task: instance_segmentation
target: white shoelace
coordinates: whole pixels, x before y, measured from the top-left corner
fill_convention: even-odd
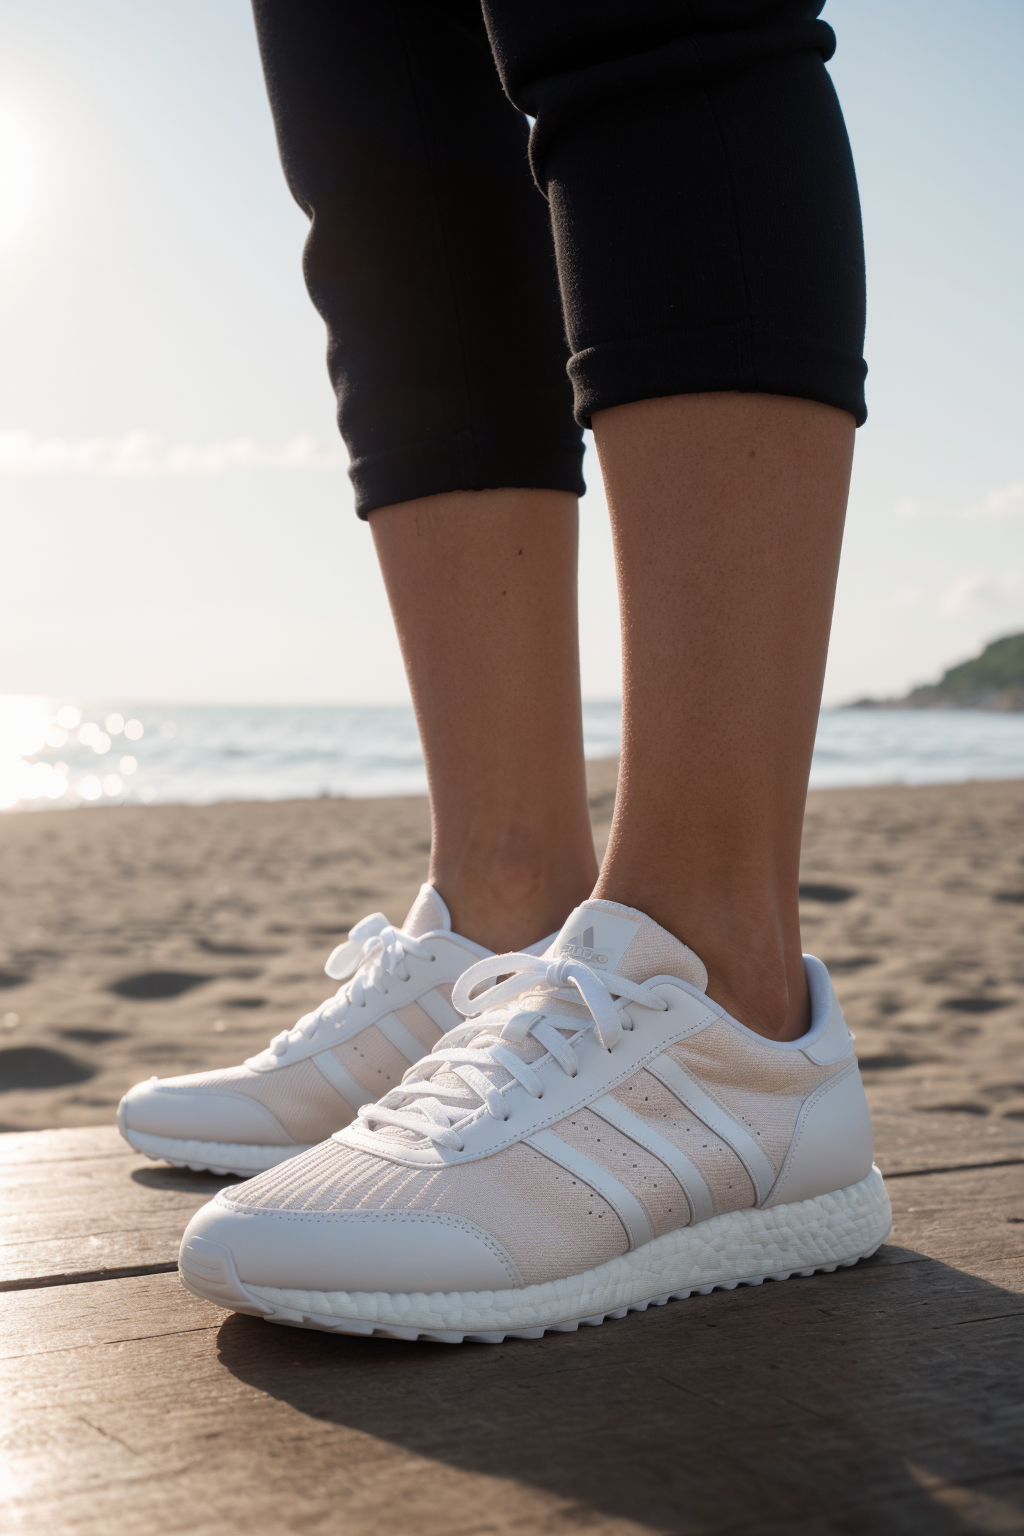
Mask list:
[[[364,919],[351,930],[348,941],[333,951],[325,966],[326,974],[343,983],[336,993],[312,1012],[304,1016],[290,1029],[280,1033],[272,1039],[267,1049],[276,1059],[284,1056],[291,1045],[310,1040],[321,1026],[340,1026],[353,1008],[365,1007],[371,992],[387,996],[389,977],[408,982],[410,977],[406,962],[407,955],[430,961],[435,958],[422,943],[405,932],[390,925],[383,914],[377,913]]]
[[[407,1071],[400,1086],[358,1112],[359,1122],[371,1132],[380,1127],[393,1127],[457,1151],[465,1150],[459,1127],[483,1112],[501,1121],[509,1119],[506,1091],[518,1083],[536,1100],[544,1097],[540,1068],[549,1057],[571,1078],[578,1074],[578,1059],[568,1037],[592,1028],[600,1045],[610,1051],[634,1024],[625,1007],[626,1001],[661,1012],[669,1005],[652,991],[622,977],[598,972],[578,960],[551,960],[514,952],[470,966],[455,985],[452,1004],[467,1015],[485,1001],[487,1011],[448,1032],[431,1052]],[[510,1011],[505,1005],[526,994],[539,995],[540,1004],[559,1001],[585,1005],[590,1019],[543,1013],[543,1008]],[[530,1064],[510,1047],[524,1043],[531,1036],[547,1053]],[[470,997],[475,987],[497,973],[507,978],[488,989],[483,1000]],[[453,1075],[468,1091],[431,1081],[439,1073]]]

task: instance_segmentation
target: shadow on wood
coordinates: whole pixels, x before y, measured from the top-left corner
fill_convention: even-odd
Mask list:
[[[927,1531],[930,1536],[1024,1528],[1024,1494],[1020,1449],[1020,1375],[1008,1355],[1020,1342],[1021,1295],[905,1249],[889,1248],[856,1270],[689,1300],[592,1330],[497,1346],[415,1345],[300,1332],[233,1315],[218,1330],[219,1362],[236,1377],[305,1416],[360,1432],[453,1468],[532,1486],[584,1510],[670,1532]]]
[[[213,1197],[220,1189],[235,1185],[241,1181],[233,1175],[216,1175],[209,1171],[170,1167],[165,1164],[132,1169],[130,1176],[134,1184],[160,1193],[180,1192],[194,1195],[198,1201],[204,1201]]]

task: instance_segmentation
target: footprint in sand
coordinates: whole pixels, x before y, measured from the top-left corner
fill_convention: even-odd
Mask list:
[[[899,1052],[890,1052],[871,1055],[858,1056],[859,1065],[862,1070],[892,1070],[917,1065],[922,1061],[930,1058],[915,1057]]]
[[[853,974],[864,968],[879,963],[877,956],[855,956],[844,958],[832,958],[822,961],[831,975]]]
[[[998,1010],[1009,1006],[1009,999],[980,996],[969,996],[946,999],[941,1005],[944,1009],[971,1014],[982,1014]]]
[[[97,1046],[116,1040],[125,1038],[126,1032],[121,1030],[109,1030],[81,1027],[69,1027],[56,1031],[62,1038],[87,1046]]]
[[[0,1092],[22,1089],[38,1089],[59,1087],[84,1082],[96,1075],[96,1069],[76,1060],[62,1052],[43,1047],[23,1046],[0,1050]]]
[[[924,1106],[923,1112],[930,1113],[943,1113],[966,1114],[981,1117],[989,1115],[990,1111],[988,1106],[970,1102],[958,1102],[927,1106]]]
[[[107,989],[118,996],[138,1000],[166,999],[176,997],[215,978],[210,975],[171,971],[152,971],[123,978],[111,984]]]
[[[273,947],[250,946],[242,943],[220,942],[203,937],[199,937],[194,941],[197,948],[209,954],[228,956],[276,956],[282,953],[281,949]]]

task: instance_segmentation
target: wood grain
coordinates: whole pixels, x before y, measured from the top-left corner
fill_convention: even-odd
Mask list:
[[[34,1534],[180,1531],[416,1533],[634,1533],[928,1532],[928,1536],[1024,1529],[1020,1378],[1024,1311],[1024,1181],[1015,1167],[894,1180],[895,1240],[876,1259],[847,1272],[690,1300],[592,1330],[531,1343],[455,1348],[348,1339],[291,1330],[225,1314],[185,1293],[171,1274],[28,1291],[5,1297],[7,1452],[16,1495],[9,1512]]]

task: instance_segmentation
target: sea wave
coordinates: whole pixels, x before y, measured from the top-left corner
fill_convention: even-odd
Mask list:
[[[0,696],[0,809],[38,809],[100,804],[211,803],[219,801],[417,794],[426,792],[426,775],[413,713],[409,706],[167,706],[119,701],[88,702]],[[811,775],[811,788],[892,783],[920,784],[1024,777],[1024,715],[997,715],[976,711],[890,711],[824,710],[820,716]],[[583,709],[585,749],[589,759],[615,755],[621,738],[621,704],[613,701],[586,701]]]

